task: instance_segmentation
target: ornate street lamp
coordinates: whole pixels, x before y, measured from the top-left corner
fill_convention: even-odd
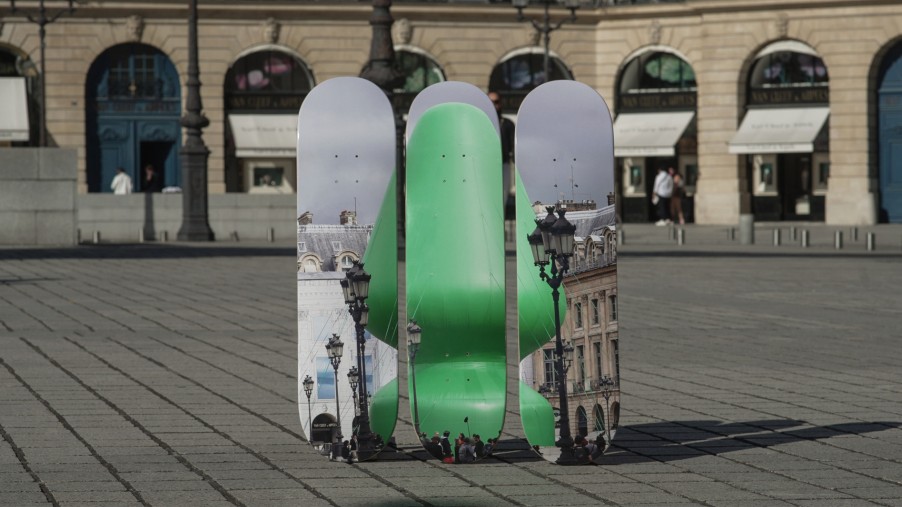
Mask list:
[[[356,391],[358,386],[359,380],[360,379],[359,372],[356,366],[353,366],[349,371],[347,375],[348,379],[352,392],[352,398],[354,403],[355,415],[359,415],[358,406],[358,396]]]
[[[181,126],[185,128],[185,143],[180,150],[182,173],[182,223],[177,234],[178,241],[214,241],[214,234],[208,222],[208,208],[207,175],[209,152],[202,138],[202,129],[209,125],[209,121],[204,114],[200,93],[201,83],[199,79],[197,30],[197,0],[189,0],[188,37],[189,48],[188,55],[188,74],[186,84],[187,91],[185,112],[180,121]]]
[[[366,376],[365,345],[366,347],[365,328],[368,323],[368,313],[369,309],[366,304],[371,276],[364,269],[363,264],[356,261],[346,273],[346,278],[340,281],[345,302],[348,306],[348,310],[355,323],[355,329],[357,357],[357,365],[355,369],[358,376],[358,382],[351,389],[357,393],[355,411],[359,409],[358,428],[357,432],[358,442],[358,455],[361,462],[369,459],[376,451],[375,439],[370,426],[369,409],[369,396]]]
[[[46,47],[46,25],[54,22],[61,16],[66,13],[73,14],[75,10],[74,4],[74,0],[68,0],[68,9],[59,11],[53,14],[48,14],[46,9],[44,0],[39,0],[37,15],[26,13],[26,17],[30,23],[38,24],[39,30],[40,52],[40,110],[39,143],[39,147],[47,147],[46,109],[47,111],[46,95],[46,71],[45,67],[46,63],[45,51]],[[11,13],[16,13],[19,9],[17,8],[15,0],[10,0]]]
[[[527,236],[534,259],[534,264],[540,268],[540,278],[551,287],[554,307],[555,331],[555,363],[560,411],[560,436],[556,444],[562,451],[556,463],[564,465],[580,464],[585,462],[576,457],[574,451],[574,441],[570,427],[567,394],[567,371],[572,361],[573,347],[565,348],[561,334],[559,302],[560,297],[559,288],[563,281],[564,275],[569,268],[569,259],[573,254],[575,227],[565,217],[566,209],[559,208],[555,217],[555,206],[547,206],[548,215],[543,219],[536,219],[537,229]],[[545,265],[550,265],[550,274],[545,271]]]
[[[338,369],[343,353],[343,348],[344,344],[340,341],[339,335],[333,333],[325,347],[332,366],[334,370],[336,407],[336,412],[338,427],[338,435],[339,441],[342,437],[340,407],[338,391]]]
[[[313,433],[312,422],[311,395],[314,387],[314,382],[310,375],[306,375],[306,376],[302,383],[304,391],[308,402],[308,422],[309,434],[307,435],[308,439],[308,442],[312,442],[312,431]]]
[[[610,404],[609,400],[612,394],[615,384],[614,380],[608,375],[603,375],[599,381],[599,388],[601,389],[601,393],[606,402],[607,412],[606,411],[605,422],[606,448],[610,446],[612,441],[610,433]]]
[[[421,342],[422,329],[416,322],[416,320],[412,320],[407,327],[408,352],[409,354],[413,396],[414,412],[414,424],[417,435],[420,435],[420,430],[418,410],[417,395],[415,375],[415,358]]]
[[[550,34],[555,31],[561,28],[564,23],[569,22],[575,22],[577,18],[575,13],[579,6],[579,0],[565,0],[561,2],[557,0],[538,0],[544,7],[544,15],[541,23],[535,19],[530,18],[528,21],[532,24],[536,31],[540,33],[543,37],[544,49],[543,62],[544,82],[550,81]],[[571,14],[569,18],[565,18],[555,23],[552,23],[549,10],[550,6],[557,3],[562,3],[569,10]],[[517,19],[521,22],[528,20],[523,14],[523,10],[529,4],[529,0],[512,0],[512,4],[517,10]]]

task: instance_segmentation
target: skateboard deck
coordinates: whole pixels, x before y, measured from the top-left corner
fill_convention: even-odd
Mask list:
[[[616,251],[614,207],[607,202],[614,189],[613,133],[610,112],[602,97],[593,89],[579,82],[561,80],[540,85],[525,98],[519,110],[516,135],[517,185],[516,205],[517,227],[517,286],[519,318],[520,357],[537,373],[520,384],[520,409],[525,436],[545,459],[563,464],[589,463],[607,447],[619,421],[619,361],[616,316]],[[535,220],[548,214],[535,202],[567,208],[566,218],[577,227],[576,253],[571,259],[560,290],[561,337],[574,348],[574,359],[566,374],[566,416],[556,420],[563,408],[559,390],[562,378],[556,366],[554,306],[549,285],[540,279],[526,238],[536,227]],[[562,452],[561,426],[566,426],[576,444],[570,452]],[[590,456],[592,449],[578,445],[582,438],[596,444],[599,450]]]
[[[389,271],[395,264],[394,258],[387,262],[366,243],[379,227],[393,230],[395,224],[376,222],[384,195],[394,193],[393,176],[396,164],[394,115],[391,106],[383,92],[369,81],[353,77],[342,77],[325,81],[313,89],[304,101],[298,115],[297,170],[298,179],[298,394],[300,422],[307,439],[327,455],[333,442],[350,439],[360,428],[360,414],[368,400],[351,389],[347,375],[352,366],[366,370],[360,379],[372,401],[369,407],[369,424],[378,445],[389,440],[394,430],[397,414],[397,333],[395,319],[372,315],[366,327],[363,354],[359,354],[355,327],[339,285],[352,262],[361,261],[371,275],[370,298],[378,298],[396,284]],[[345,345],[337,373],[330,362],[325,346],[335,333]],[[309,398],[303,386],[308,376],[313,382]],[[392,211],[382,209],[381,213],[388,217]],[[376,457],[374,453],[360,459]]]
[[[431,85],[423,90],[416,96],[409,109],[405,135],[405,139],[409,139],[420,118],[427,110],[436,105],[451,102],[469,104],[482,110],[491,122],[496,132],[500,136],[500,128],[497,115],[489,98],[483,91],[471,84],[457,81],[446,81]]]
[[[416,321],[422,330],[421,342],[414,360],[407,364],[411,405],[418,433],[427,437],[448,432],[452,439],[461,434],[468,438],[479,434],[484,442],[498,437],[503,426],[506,396],[505,288],[501,156],[500,142],[496,127],[482,108],[462,103],[452,102],[433,105],[415,119],[407,145],[406,258],[406,301],[408,318]]]

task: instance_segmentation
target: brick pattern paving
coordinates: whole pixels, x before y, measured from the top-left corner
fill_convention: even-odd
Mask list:
[[[809,506],[902,505],[902,349],[898,346],[902,316],[902,260],[892,256],[777,255],[765,250],[680,249],[678,256],[661,247],[624,246],[619,259],[624,410],[614,452],[598,467],[561,468],[540,460],[504,459],[463,466],[422,461],[421,453],[397,453],[380,462],[351,465],[327,462],[302,441],[297,420],[294,255],[292,248],[219,246],[111,246],[56,250],[0,250],[0,505],[125,506],[137,505],[468,506],[660,505]]]

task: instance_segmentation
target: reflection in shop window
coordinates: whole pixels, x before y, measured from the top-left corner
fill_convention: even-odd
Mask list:
[[[402,87],[393,90],[398,93],[417,93],[430,85],[445,81],[445,76],[443,71],[436,61],[424,54],[414,51],[401,49],[395,51],[395,60],[398,68],[405,77],[405,80]]]

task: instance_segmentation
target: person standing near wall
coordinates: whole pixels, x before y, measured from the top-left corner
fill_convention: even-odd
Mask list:
[[[144,176],[142,182],[142,190],[149,193],[154,192],[161,192],[163,187],[162,181],[160,176],[156,171],[152,164],[148,164],[144,170]]]
[[[110,187],[114,194],[119,195],[124,195],[131,194],[133,189],[133,183],[130,177],[122,167],[118,167],[117,172],[112,181]]]
[[[656,205],[659,220],[654,224],[658,226],[663,226],[671,222],[670,215],[670,201],[673,190],[673,180],[663,167],[659,167],[657,175],[654,184],[654,194],[651,201]]]

